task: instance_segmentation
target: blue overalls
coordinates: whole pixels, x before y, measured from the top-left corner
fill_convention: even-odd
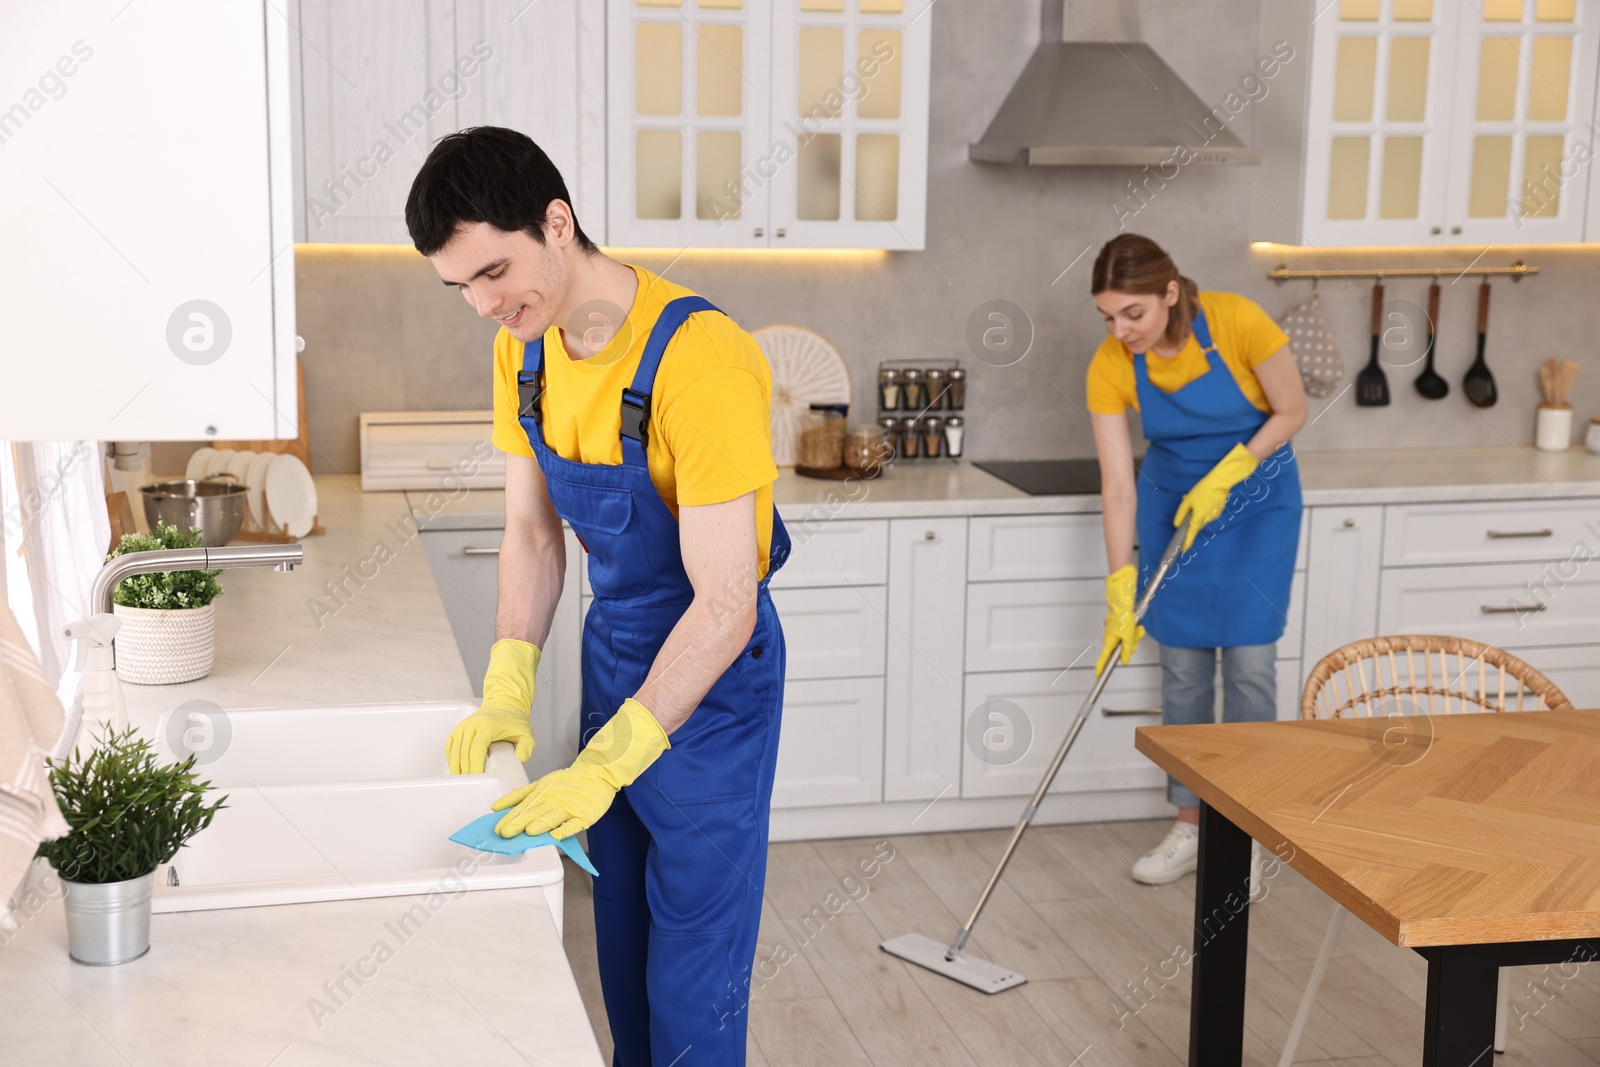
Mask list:
[[[1211,648],[1269,644],[1280,639],[1285,629],[1302,509],[1299,475],[1292,446],[1286,443],[1231,491],[1223,515],[1202,529],[1190,551],[1179,556],[1142,623],[1160,644],[1184,648]],[[1237,444],[1246,443],[1269,417],[1249,401],[1216,351],[1203,313],[1195,316],[1192,327],[1210,368],[1205,374],[1170,394],[1150,384],[1145,353],[1135,354],[1134,365],[1142,426],[1149,443],[1138,472],[1137,507],[1141,590],[1146,586],[1174,532],[1173,520],[1182,497]]]
[[[617,796],[608,811],[588,832],[589,852],[600,874],[593,884],[600,983],[615,1044],[614,1067],[744,1065],[749,984],[759,925],[768,841],[769,806],[778,747],[786,652],[783,634],[767,585],[788,554],[791,540],[775,512],[767,576],[753,587],[718,592],[731,608],[740,596],[754,596],[758,618],[748,644],[670,740],[672,747]],[[585,545],[594,600],[585,619],[582,646],[582,729],[585,742],[644,681],[667,636],[695,596],[680,553],[679,525],[650,479],[646,461],[651,389],[668,342],[691,312],[721,312],[701,297],[682,297],[668,303],[649,335],[637,372],[622,397],[622,464],[589,464],[565,459],[548,448],[542,434],[543,341],[526,344],[519,382],[519,417],[547,482],[551,502]]]

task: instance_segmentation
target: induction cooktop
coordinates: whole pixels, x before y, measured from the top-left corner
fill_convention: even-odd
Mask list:
[[[1100,476],[1098,459],[1080,459],[977,462],[973,464],[1031,495],[1094,495],[1100,492]]]

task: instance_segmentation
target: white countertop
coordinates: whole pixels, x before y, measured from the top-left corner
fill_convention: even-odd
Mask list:
[[[433,898],[397,897],[288,906],[153,915],[150,952],[139,959],[113,967],[84,966],[68,958],[62,904],[54,899],[29,918],[8,942],[0,934],[0,1063],[73,1067],[219,1067],[317,1067],[360,1064],[430,1067],[438,1065],[600,1067],[601,1055],[540,889],[465,891]],[[399,927],[399,919],[419,905],[424,918]]]
[[[1307,506],[1537,498],[1600,495],[1600,457],[1578,448],[1560,454],[1509,447],[1414,449],[1299,453],[1303,497]],[[781,468],[773,499],[786,523],[817,515],[871,519],[926,516],[1087,513],[1101,510],[1099,495],[1031,496],[967,461],[901,461],[874,480],[829,481],[799,476],[790,468]],[[503,525],[504,499],[499,490],[473,490],[452,501],[439,496],[426,510],[428,528],[493,528]],[[429,494],[412,493],[413,502],[420,505]]]

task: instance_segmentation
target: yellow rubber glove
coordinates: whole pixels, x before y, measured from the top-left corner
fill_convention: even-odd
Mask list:
[[[483,700],[478,710],[457,725],[447,740],[447,761],[450,774],[482,774],[489,747],[495,741],[515,742],[517,760],[526,761],[531,755],[536,744],[529,721],[541,649],[531,643],[513,639],[500,639],[492,647],[483,686]]]
[[[1221,516],[1231,489],[1255,471],[1259,462],[1242,444],[1238,444],[1221,460],[1182,498],[1173,522],[1174,528],[1180,527],[1186,515],[1193,515],[1181,550],[1188,551],[1192,546],[1200,529]]]
[[[507,839],[524,832],[534,835],[548,832],[559,841],[597,823],[622,787],[630,784],[670,746],[664,730],[651,712],[631,697],[591,739],[571,766],[549,773],[533,783],[506,794],[491,804],[494,811],[514,809],[496,824],[496,832]]]
[[[1145,630],[1135,622],[1134,616],[1137,582],[1137,570],[1131,562],[1111,573],[1106,580],[1106,594],[1108,610],[1105,622],[1103,649],[1095,665],[1095,676],[1099,677],[1120,645],[1121,651],[1121,665],[1127,666],[1139,641],[1145,634]]]

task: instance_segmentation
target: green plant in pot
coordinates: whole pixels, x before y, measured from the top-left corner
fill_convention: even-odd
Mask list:
[[[149,929],[155,873],[160,864],[170,862],[181,847],[210,824],[227,797],[206,802],[210,782],[197,780],[194,755],[179,763],[159,763],[154,747],[134,730],[105,732],[87,755],[75,752],[71,761],[51,761],[49,775],[54,795],[70,829],[66,835],[39,845],[36,855],[49,861],[64,883],[70,956],[81,963],[118,964],[141,956],[149,949]]]
[[[197,679],[211,672],[214,657],[215,617],[214,599],[223,592],[217,580],[218,570],[183,570],[130,576],[120,581],[113,597],[113,612],[122,623],[115,640],[117,675],[121,680],[138,684],[173,684]],[[131,552],[202,547],[202,532],[198,526],[187,531],[161,523],[150,533],[124,535],[106,560]]]

